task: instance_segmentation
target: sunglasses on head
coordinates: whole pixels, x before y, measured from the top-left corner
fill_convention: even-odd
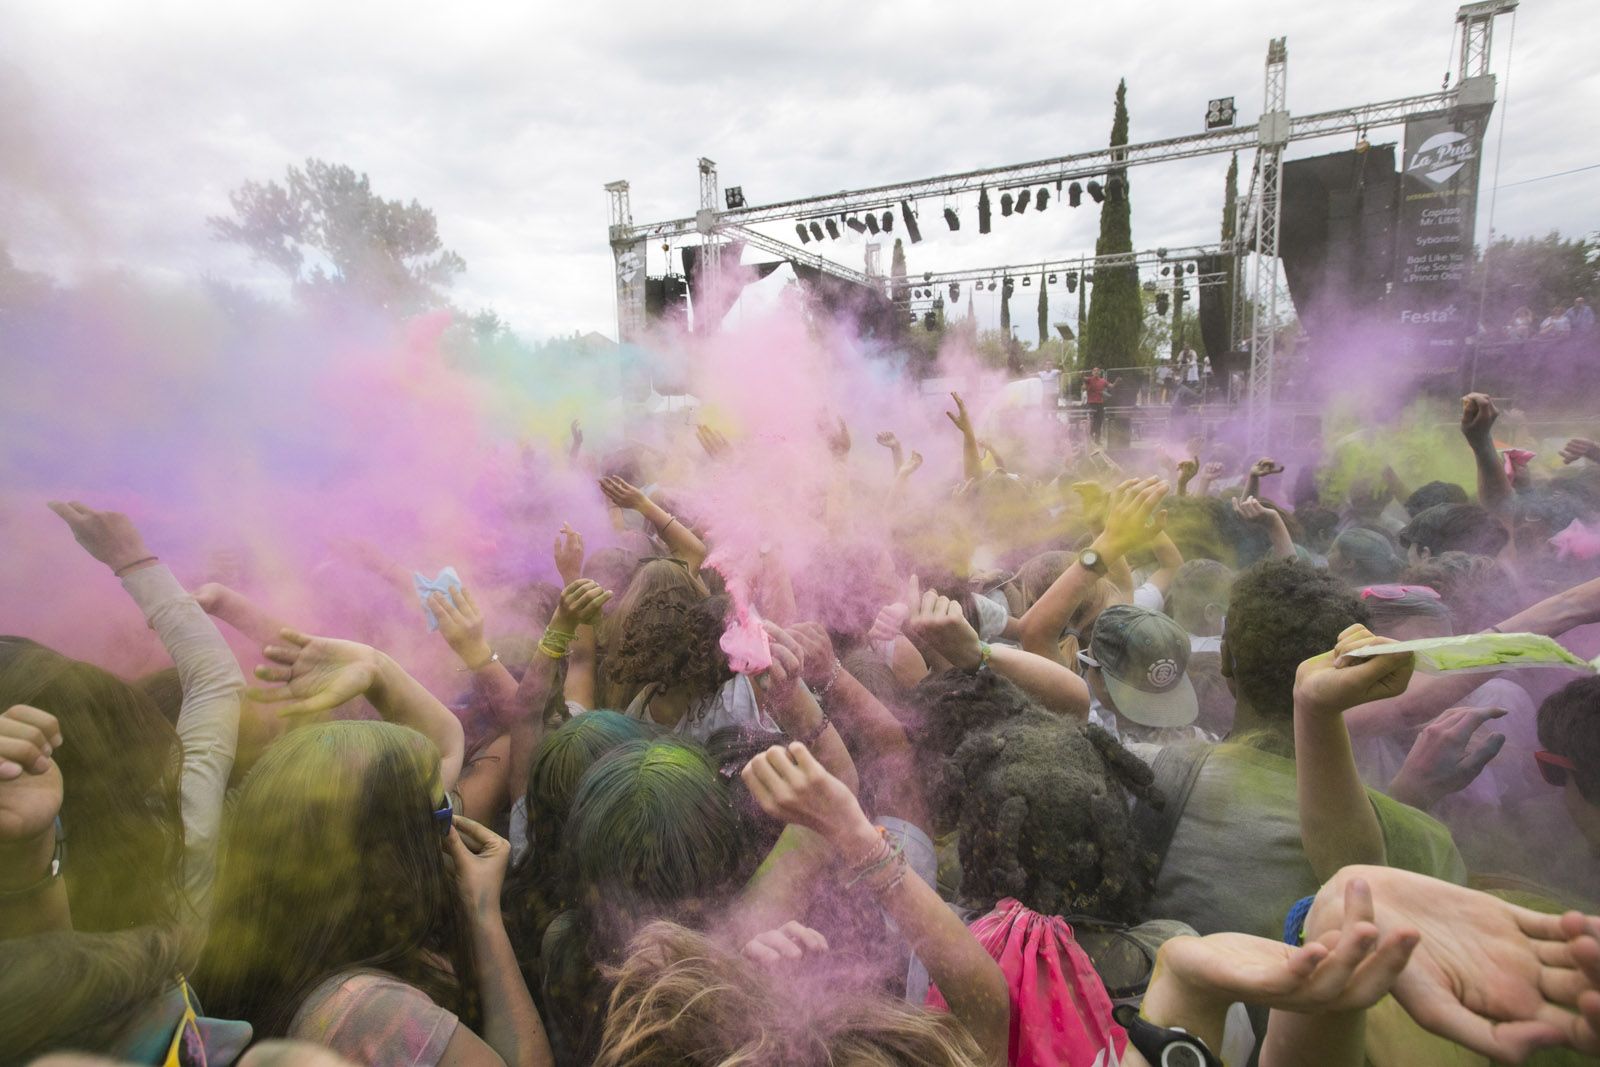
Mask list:
[[[1577,770],[1576,764],[1570,759],[1548,751],[1541,750],[1534,753],[1534,757],[1541,776],[1547,784],[1558,787],[1565,787],[1569,773]]]
[[[448,837],[453,821],[454,812],[451,797],[447,791],[439,807],[431,812],[441,836]]]

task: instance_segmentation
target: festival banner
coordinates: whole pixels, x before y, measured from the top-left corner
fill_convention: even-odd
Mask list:
[[[646,256],[647,242],[642,238],[630,244],[613,243],[620,342],[637,341],[643,336],[646,322]]]
[[[1406,125],[1396,242],[1394,307],[1398,324],[1414,337],[1414,350],[1427,351],[1432,361],[1444,362],[1460,354],[1462,343],[1472,329],[1465,289],[1471,267],[1484,120],[1479,114],[1437,113],[1410,119]]]

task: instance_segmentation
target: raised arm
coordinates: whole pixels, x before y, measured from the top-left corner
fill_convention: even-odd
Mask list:
[[[972,480],[982,476],[981,460],[974,428],[963,399],[958,393],[952,392],[951,397],[956,407],[956,412],[946,412],[947,416],[961,433],[963,438],[963,470],[965,479]]]
[[[1371,634],[1364,626],[1356,625],[1342,631],[1334,650],[1303,662],[1297,670],[1294,692],[1295,763],[1303,849],[1319,879],[1327,879],[1348,863],[1385,863],[1385,846],[1380,823],[1359,773],[1341,714],[1359,704],[1404,693],[1415,667],[1411,654],[1345,659],[1346,654],[1358,648],[1394,642]]]
[[[619,509],[636,511],[653,527],[675,557],[690,565],[692,570],[697,570],[703,565],[707,552],[706,546],[695,533],[638,489],[618,476],[603,478],[599,484],[607,499]]]
[[[230,648],[199,603],[184,590],[170,570],[149,552],[137,528],[124,514],[96,511],[77,503],[51,503],[51,508],[68,524],[80,545],[114,572],[162,642],[177,669],[183,696],[176,726],[182,748],[181,792],[185,851],[184,880],[187,901],[201,920],[207,915],[226,790],[238,745],[240,701],[246,681]]]
[[[1232,504],[1234,511],[1242,520],[1263,530],[1268,535],[1271,557],[1278,559],[1294,559],[1297,555],[1292,539],[1282,516],[1276,509],[1263,505],[1253,494],[1240,498],[1234,498]]]
[[[852,791],[827,772],[802,744],[794,743],[786,747],[774,747],[752,759],[741,774],[753,797],[769,816],[810,829],[825,839],[839,862],[854,875],[849,884],[875,897],[927,968],[954,1015],[969,1030],[994,1067],[1007,1063],[1011,996],[998,965],[935,891],[919,878],[864,815]]]
[[[853,761],[841,737],[809,688],[802,680],[807,668],[806,647],[811,643],[767,620],[763,626],[769,638],[772,657],[771,668],[753,681],[761,704],[786,734],[806,745],[832,776],[843,782],[854,792],[859,788],[859,778]],[[825,661],[817,669],[831,673],[832,667]],[[831,658],[831,644],[826,653]]]
[[[1157,568],[1147,579],[1148,584],[1154,586],[1164,597],[1169,590],[1172,582],[1184,562],[1183,553],[1164,530],[1151,541],[1150,548],[1156,559]]]
[[[1253,464],[1249,473],[1244,496],[1259,499],[1261,495],[1260,490],[1261,482],[1263,478],[1280,474],[1286,469],[1269,457],[1263,457]]]
[[[1498,511],[1511,495],[1511,486],[1493,438],[1493,426],[1499,414],[1491,399],[1485,394],[1472,393],[1462,398],[1461,431],[1473,453],[1477,470],[1479,497],[1481,505],[1491,511]]]
[[[227,624],[236,631],[258,644],[269,644],[287,624],[239,592],[219,583],[212,582],[201,585],[192,592],[195,600],[207,614]]]
[[[1175,495],[1180,497],[1188,495],[1188,486],[1194,479],[1199,471],[1199,465],[1197,457],[1179,461],[1177,468],[1178,476],[1175,489]]]
[[[889,450],[891,461],[891,470],[897,477],[904,461],[903,448],[896,435],[891,431],[882,431],[877,434],[875,438],[877,444]]]

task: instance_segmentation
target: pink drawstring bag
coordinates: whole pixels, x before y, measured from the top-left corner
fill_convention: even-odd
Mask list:
[[[1009,1061],[1012,1067],[1108,1067],[1118,1062],[1126,1046],[1126,1032],[1112,1020],[1112,1003],[1087,954],[1077,943],[1070,925],[1061,917],[1041,915],[1008,897],[969,929],[999,965],[1008,982],[1011,998]],[[930,987],[925,1005],[947,1011],[949,1007],[936,987]]]

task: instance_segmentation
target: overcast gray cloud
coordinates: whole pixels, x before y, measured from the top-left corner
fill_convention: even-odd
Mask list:
[[[689,215],[696,205],[695,158],[706,154],[755,203],[1079,151],[1105,143],[1116,79],[1127,76],[1135,141],[1196,132],[1208,97],[1234,94],[1245,121],[1258,113],[1266,39],[1288,35],[1290,110],[1307,112],[1431,91],[1452,63],[1453,3],[1436,0],[1097,4],[602,2],[574,5],[245,2],[231,4],[76,2],[0,5],[0,235],[21,265],[69,276],[108,264],[174,277],[217,276],[271,286],[271,274],[206,235],[204,216],[226,210],[228,189],[314,155],[367,171],[382,195],[418,199],[436,210],[444,240],[469,262],[457,294],[465,305],[491,305],[529,334],[615,329],[603,182],[629,178],[636,222]],[[1600,13],[1594,0],[1527,0],[1518,16],[1501,179],[1504,184],[1599,162],[1600,69],[1592,60]],[[911,250],[912,271],[1015,262],[1092,250],[1096,213],[1055,210],[997,227],[990,237],[924,224],[931,239]],[[1226,157],[1138,169],[1133,176],[1135,243],[1174,246],[1215,238]],[[1501,190],[1495,229],[1513,235],[1600,229],[1600,170]],[[1495,64],[1504,89],[1510,20],[1499,20]],[[859,267],[860,243],[839,242],[836,255]],[[1302,156],[1345,146],[1337,139],[1294,148]],[[1491,128],[1487,188],[1499,115]]]

